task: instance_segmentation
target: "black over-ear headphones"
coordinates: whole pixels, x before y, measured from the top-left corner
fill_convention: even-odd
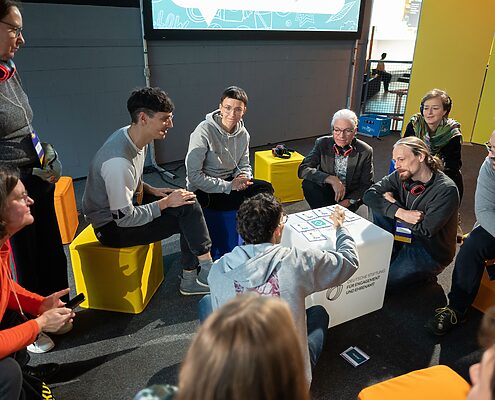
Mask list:
[[[444,105],[442,100],[442,104],[445,108],[446,114],[444,115],[448,116],[450,112],[452,107],[452,103],[453,103],[451,98],[446,92],[442,92],[447,96],[447,103],[445,104]],[[421,101],[420,108],[420,112],[422,116],[424,116],[423,111],[424,113],[424,104],[426,100],[430,100],[425,98]],[[439,95],[440,98],[442,98],[442,95]]]
[[[346,147],[341,147],[335,144],[333,146],[333,151],[334,151],[336,155],[338,155],[346,157],[350,155],[354,149],[353,146],[349,145],[345,146]]]
[[[16,70],[16,68],[14,62],[10,59],[6,61],[0,60],[0,82],[5,81],[9,79],[15,74]]]
[[[414,181],[410,179],[407,180],[403,182],[403,188],[410,193],[415,196],[418,196],[423,193],[426,189],[434,180],[434,175],[430,180],[425,183],[424,183],[420,181]]]
[[[272,153],[274,157],[283,158],[283,159],[287,159],[291,157],[291,152],[294,152],[294,150],[288,148],[283,144],[279,144],[272,148]]]

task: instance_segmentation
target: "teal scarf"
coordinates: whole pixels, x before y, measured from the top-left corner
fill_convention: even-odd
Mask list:
[[[411,122],[416,136],[424,141],[429,147],[432,154],[436,156],[440,151],[453,137],[460,136],[462,142],[462,135],[460,131],[460,123],[453,119],[443,118],[435,132],[430,132],[427,124],[423,116],[419,112],[411,117]]]

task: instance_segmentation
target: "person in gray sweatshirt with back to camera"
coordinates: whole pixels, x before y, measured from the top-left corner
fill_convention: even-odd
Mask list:
[[[243,117],[247,111],[248,97],[244,90],[236,86],[231,86],[225,89],[221,97],[218,109],[206,115],[206,119],[198,125],[191,135],[185,162],[187,175],[186,180],[188,190],[195,193],[202,207],[217,210],[237,210],[242,202],[247,198],[261,192],[274,193],[273,186],[268,182],[252,178],[252,171],[249,158],[249,144],[250,136],[244,124]]]
[[[304,354],[308,382],[311,382],[311,368],[315,366],[324,344],[330,318],[323,306],[314,306],[305,310],[305,298],[309,295],[341,284],[354,274],[358,267],[358,259],[355,242],[343,225],[344,217],[344,210],[338,206],[331,217],[336,231],[336,251],[324,251],[312,248],[305,249],[289,248],[280,245],[282,234],[287,218],[280,203],[271,195],[263,193],[254,196],[244,202],[239,209],[237,218],[238,230],[246,244],[235,248],[231,253],[226,254],[216,262],[211,270],[208,278],[211,294],[211,306],[216,310],[234,296],[249,291],[262,295],[279,297],[288,302],[293,314]]]
[[[495,258],[495,130],[490,139],[485,145],[488,151],[488,156],[480,168],[475,195],[475,213],[477,220],[475,227],[464,241],[457,255],[452,277],[452,286],[448,297],[449,303],[444,307],[435,309],[435,315],[427,322],[426,327],[436,335],[444,335],[466,319],[467,311],[475,299],[480,286],[486,260]]]

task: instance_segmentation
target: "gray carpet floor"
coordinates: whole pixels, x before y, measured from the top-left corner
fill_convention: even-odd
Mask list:
[[[181,296],[178,291],[180,270],[178,240],[175,236],[163,242],[165,280],[144,311],[137,315],[82,309],[78,311],[73,330],[64,336],[52,336],[57,346],[49,353],[32,356],[32,365],[55,361],[62,364],[61,370],[54,380],[54,393],[57,399],[131,399],[140,389],[155,383],[176,383],[181,361],[198,326],[197,313],[198,296]],[[450,286],[452,264],[439,276],[438,283],[420,287],[413,287],[399,294],[387,296],[382,309],[330,329],[327,343],[314,374],[312,389],[312,399],[354,399],[363,387],[413,370],[439,364],[447,364],[467,378],[467,367],[479,358],[480,353],[475,339],[482,313],[472,309],[466,324],[445,337],[437,338],[428,333],[423,326],[436,307],[443,305]],[[463,147],[465,194],[461,209],[463,230],[469,231],[474,222],[473,204],[477,173],[486,153],[482,146],[468,144]],[[374,148],[375,180],[387,174],[393,143],[400,137],[396,133],[380,139],[363,137]],[[358,346],[370,356],[370,361],[355,369],[338,355],[350,346]],[[183,186],[185,172],[182,162],[163,166],[176,174],[176,179],[164,178],[172,184]],[[304,139],[285,144],[305,155],[311,149],[314,139]],[[150,184],[169,186],[158,173],[149,173],[145,178]],[[284,205],[289,213],[308,209],[307,203],[302,201]],[[75,181],[76,196],[79,210],[85,180]],[[75,294],[73,280],[71,275],[71,295]],[[81,217],[80,230],[85,226]],[[70,275],[72,273],[68,256]],[[267,146],[252,151],[271,147]]]

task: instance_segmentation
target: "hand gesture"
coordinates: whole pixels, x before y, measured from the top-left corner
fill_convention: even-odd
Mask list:
[[[335,193],[335,202],[339,202],[344,199],[344,198],[346,191],[345,185],[342,183],[338,177],[331,175],[330,175],[325,179],[325,183],[330,184],[332,187]]]
[[[148,190],[150,194],[151,194],[157,197],[166,197],[166,196],[174,191],[174,189],[170,188],[162,188],[150,187]]]
[[[66,323],[73,320],[75,313],[70,309],[62,307],[58,308],[53,308],[46,311],[37,318],[36,318],[40,331],[47,332],[56,332]]]
[[[395,216],[401,220],[408,223],[413,225],[418,223],[422,221],[424,219],[424,215],[423,212],[415,210],[407,210],[399,208],[396,213]]]
[[[330,216],[331,219],[334,225],[334,228],[337,229],[341,227],[343,225],[345,217],[345,212],[343,208],[337,205],[334,210]]]
[[[54,293],[46,297],[45,297],[40,306],[39,310],[39,314],[42,314],[47,311],[55,308],[59,308],[62,307],[66,304],[60,300],[60,296],[61,298],[69,293],[69,288],[62,290]]]
[[[391,203],[395,203],[396,201],[394,197],[392,192],[387,192],[383,193],[383,198]]]
[[[174,208],[189,204],[194,204],[196,200],[196,195],[192,192],[190,192],[184,189],[175,189],[167,196],[158,201],[161,211],[165,208],[170,207]]]
[[[237,176],[232,180],[232,190],[239,191],[245,190],[248,186],[252,185],[253,183],[250,178],[245,175],[242,174]]]

